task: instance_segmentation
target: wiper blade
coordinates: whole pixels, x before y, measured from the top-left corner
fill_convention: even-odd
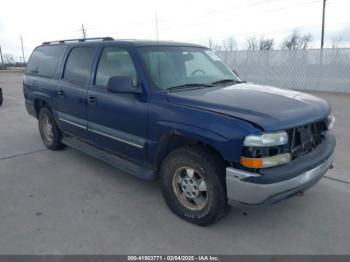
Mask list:
[[[244,82],[242,81],[232,79],[224,79],[220,80],[210,83],[214,85],[218,84],[233,83],[235,84],[242,83]]]
[[[204,83],[188,83],[180,85],[170,87],[165,90],[169,90],[184,89],[194,87],[212,87],[215,85]]]

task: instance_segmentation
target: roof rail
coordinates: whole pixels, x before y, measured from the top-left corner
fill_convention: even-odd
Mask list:
[[[44,42],[41,44],[45,45],[52,44],[62,43],[73,42],[79,42],[94,41],[98,40],[105,41],[110,41],[115,40],[111,37],[93,37],[95,38],[90,38],[72,39],[61,40],[51,41]]]

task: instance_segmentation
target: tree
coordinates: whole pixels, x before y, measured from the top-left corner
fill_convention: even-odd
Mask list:
[[[228,51],[232,51],[236,49],[237,49],[237,43],[233,37],[228,37],[230,38],[225,39],[222,44],[222,49]]]
[[[256,36],[251,36],[247,38],[247,50],[272,50],[274,45],[274,39],[272,38],[266,38],[263,36],[262,35],[258,40]]]
[[[207,45],[209,49],[213,49],[214,43],[214,42],[210,37],[208,40],[208,45]]]
[[[272,50],[274,45],[274,40],[273,38],[269,38],[261,37],[258,43],[259,50]]]
[[[215,51],[222,51],[222,46],[219,44],[214,44],[213,49]]]
[[[14,62],[14,56],[12,54],[6,53],[3,55],[4,63],[5,64],[13,64]]]
[[[312,39],[312,35],[310,34],[306,34],[302,35],[296,30],[295,29],[292,33],[283,40],[281,47],[283,49],[295,50],[300,49],[307,49]]]
[[[250,36],[252,37],[248,37],[246,41],[247,41],[247,50],[258,50],[259,45],[258,41],[255,36]]]
[[[340,47],[342,43],[342,37],[340,36],[336,37],[335,37],[332,39],[331,46],[332,49],[336,49],[340,48]]]

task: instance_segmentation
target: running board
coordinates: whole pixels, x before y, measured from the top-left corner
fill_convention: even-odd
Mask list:
[[[131,162],[112,154],[106,152],[96,148],[86,143],[74,138],[65,136],[63,137],[61,142],[67,146],[87,154],[93,157],[103,161],[120,170],[145,180],[153,180],[157,177],[155,172],[151,169],[145,168],[141,166]]]

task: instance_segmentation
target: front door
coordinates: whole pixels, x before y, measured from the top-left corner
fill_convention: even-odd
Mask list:
[[[138,83],[137,74],[132,58],[127,49],[122,48],[115,46],[106,46],[101,50],[101,54],[97,66],[95,79],[93,84],[88,91],[88,127],[90,135],[96,146],[110,151],[135,162],[144,163],[146,159],[146,129],[147,107],[147,102],[143,101],[143,94],[135,94],[113,93],[107,91],[106,87],[108,81],[111,76],[128,76],[132,78],[135,85]]]

